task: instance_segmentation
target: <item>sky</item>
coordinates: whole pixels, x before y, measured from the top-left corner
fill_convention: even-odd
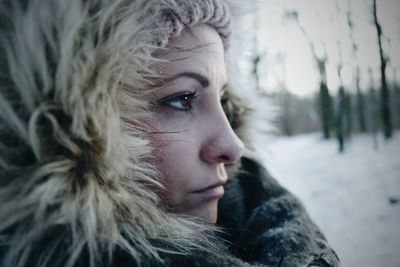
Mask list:
[[[253,22],[257,30],[256,48],[262,56],[260,64],[260,85],[264,90],[273,91],[285,84],[288,90],[296,94],[306,96],[316,91],[318,87],[319,76],[308,41],[294,20],[284,14],[295,10],[298,14],[298,19],[307,34],[314,44],[318,55],[323,55],[323,46],[326,46],[327,60],[327,80],[330,91],[335,94],[340,85],[340,81],[337,71],[338,62],[342,62],[341,76],[344,85],[354,91],[354,82],[353,75],[356,64],[359,64],[361,72],[361,86],[363,90],[367,90],[371,83],[371,76],[368,71],[370,67],[372,71],[373,86],[378,86],[380,77],[379,68],[380,62],[376,30],[373,24],[373,18],[371,10],[372,0],[263,0],[259,1],[258,16],[253,16]],[[400,0],[377,0],[378,18],[382,26],[384,36],[383,41],[385,52],[390,60],[387,72],[388,80],[393,81],[395,74],[400,81]],[[350,32],[347,22],[347,13],[349,9],[351,13],[354,27],[353,35],[358,47],[357,62],[352,54],[352,43],[350,37]]]

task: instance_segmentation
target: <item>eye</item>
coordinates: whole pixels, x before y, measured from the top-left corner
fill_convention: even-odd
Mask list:
[[[169,96],[165,98],[164,98],[159,101],[160,105],[172,108],[179,111],[191,111],[192,109],[192,105],[194,100],[197,96],[196,92],[184,92],[186,93],[181,93],[177,95]]]

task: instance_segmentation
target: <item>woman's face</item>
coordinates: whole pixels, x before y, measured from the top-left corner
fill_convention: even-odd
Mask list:
[[[227,176],[224,164],[236,161],[241,157],[244,147],[232,129],[225,115],[220,102],[227,85],[227,78],[222,41],[214,29],[206,25],[201,25],[191,28],[191,33],[185,31],[178,37],[170,39],[169,48],[183,48],[178,50],[171,49],[160,57],[169,61],[161,66],[161,72],[167,76],[167,80],[151,97],[156,106],[154,119],[151,123],[157,130],[152,139],[156,146],[156,152],[164,179],[166,190],[164,198],[167,203],[174,211],[195,216],[212,223],[216,222],[218,201],[224,194],[224,185],[227,180]]]

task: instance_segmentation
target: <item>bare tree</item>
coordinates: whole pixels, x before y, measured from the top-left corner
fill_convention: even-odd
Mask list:
[[[392,107],[393,121],[393,125],[396,129],[400,127],[400,82],[399,82],[397,74],[398,70],[397,68],[393,67],[393,74],[392,93],[391,97],[392,101]]]
[[[337,66],[336,65],[337,74],[339,78],[340,82],[340,86],[337,97],[336,101],[335,110],[335,127],[336,137],[338,141],[339,147],[339,152],[343,152],[345,148],[345,143],[346,139],[350,136],[352,122],[351,124],[352,117],[351,114],[351,107],[350,98],[345,89],[342,78],[341,73],[343,66],[342,50],[340,40],[335,43],[337,44],[339,60]]]
[[[341,50],[341,46],[339,41],[336,42],[337,46],[339,59],[338,63],[336,67],[338,78],[339,76],[340,83],[340,87],[339,89],[335,107],[335,129],[336,135],[338,142],[339,148],[339,152],[344,152],[345,130],[344,120],[345,116],[345,98],[346,96],[342,78],[341,73],[343,67]]]
[[[360,132],[366,132],[367,130],[366,120],[365,113],[365,102],[363,93],[361,92],[360,83],[360,67],[358,57],[358,46],[355,41],[354,36],[354,26],[350,6],[350,2],[348,2],[347,18],[347,22],[350,32],[350,37],[352,44],[352,56],[356,66],[353,73],[353,77],[355,81],[356,90],[357,112],[357,116],[359,128]]]
[[[286,59],[286,55],[280,52],[276,57],[277,64],[281,72],[281,76],[278,80],[279,93],[278,94],[281,110],[279,118],[281,126],[282,131],[284,135],[289,136],[293,135],[293,122],[292,118],[293,108],[292,98],[293,98],[292,94],[288,91],[286,79],[287,75],[286,64],[285,65]]]
[[[390,111],[390,102],[389,91],[385,73],[388,59],[385,57],[382,45],[382,28],[379,22],[377,15],[377,7],[376,0],[373,0],[372,13],[373,11],[374,22],[377,32],[378,43],[379,49],[379,54],[381,63],[380,67],[381,79],[381,86],[380,90],[381,98],[381,109],[382,125],[385,138],[391,138],[392,134],[391,112]]]
[[[311,39],[307,33],[305,29],[301,24],[299,20],[299,16],[297,11],[286,12],[286,17],[291,19],[294,21],[308,41],[315,62],[317,66],[320,78],[320,90],[319,95],[321,124],[324,138],[329,140],[333,127],[333,114],[332,99],[327,86],[327,78],[326,71],[327,55],[325,46],[323,43],[324,51],[323,56],[318,56],[315,47],[314,43]]]
[[[378,99],[376,91],[378,91],[374,88],[374,84],[373,73],[372,69],[369,65],[368,69],[369,77],[370,81],[369,82],[370,86],[367,103],[368,103],[367,108],[368,118],[374,145],[374,147],[377,151],[378,147],[377,135],[380,123],[380,119],[378,105]]]
[[[257,12],[253,18],[253,26],[254,30],[252,34],[252,46],[253,44],[252,51],[252,57],[251,59],[253,68],[252,70],[252,74],[254,78],[256,90],[260,92],[260,73],[259,69],[261,61],[263,56],[259,51],[259,46],[257,36],[258,29],[260,24],[259,21],[259,15]],[[256,4],[254,1],[253,6],[254,10],[256,10]]]

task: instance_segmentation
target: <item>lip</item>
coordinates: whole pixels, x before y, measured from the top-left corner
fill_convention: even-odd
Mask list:
[[[214,184],[205,188],[191,192],[197,195],[203,199],[207,199],[220,198],[224,195],[224,187],[225,181],[221,181]]]

